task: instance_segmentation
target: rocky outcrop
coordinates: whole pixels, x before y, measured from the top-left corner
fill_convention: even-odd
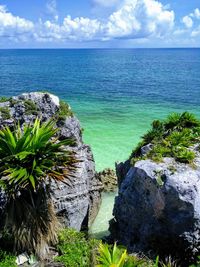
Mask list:
[[[61,183],[51,184],[53,197],[57,214],[61,216],[63,223],[67,226],[72,227],[78,230],[87,228],[97,215],[98,209],[101,202],[101,195],[102,185],[95,175],[95,165],[92,152],[88,145],[83,144],[80,124],[77,118],[73,115],[69,106],[61,103],[58,97],[48,93],[31,93],[27,94],[23,94],[17,97],[13,97],[2,103],[0,103],[0,126],[9,125],[11,128],[18,120],[23,128],[24,123],[32,123],[36,117],[40,117],[43,122],[52,118],[56,118],[57,122],[57,126],[59,129],[58,136],[60,140],[69,137],[75,139],[77,145],[70,149],[75,150],[77,161],[78,159],[77,169],[70,181],[68,185]],[[4,196],[0,192],[0,213],[1,211],[1,202],[3,203]]]
[[[196,157],[193,166],[177,162],[171,158],[164,158],[162,163],[157,163],[148,159],[139,161],[127,171],[127,163],[118,165],[117,170],[121,183],[118,196],[116,197],[114,209],[113,213],[114,217],[110,229],[114,238],[124,245],[128,247],[129,251],[144,252],[151,252],[165,256],[170,255],[183,260],[186,264],[200,253],[200,161],[199,146],[195,148]],[[125,173],[124,177],[121,176]]]
[[[115,171],[109,168],[107,168],[100,172],[97,172],[96,175],[97,179],[101,181],[103,185],[103,191],[106,192],[113,192],[117,190],[117,177]]]

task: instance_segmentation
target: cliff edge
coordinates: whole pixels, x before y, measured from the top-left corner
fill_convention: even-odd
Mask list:
[[[58,135],[59,141],[69,137],[75,139],[76,145],[70,148],[75,152],[76,158],[78,161],[76,170],[73,177],[69,180],[69,185],[61,183],[55,183],[51,185],[52,189],[52,194],[56,211],[65,226],[75,228],[76,230],[87,229],[97,215],[101,201],[102,183],[95,177],[95,164],[90,146],[83,143],[81,129],[79,121],[73,114],[69,105],[59,100],[57,96],[47,93],[33,92],[6,99],[0,103],[0,127],[8,125],[10,127],[19,122],[22,128],[25,123],[28,124],[33,122],[38,116],[43,122],[53,118],[57,121],[56,125],[59,129]],[[0,217],[7,197],[0,191]]]
[[[147,133],[140,144],[125,163],[121,163],[116,166],[119,183],[119,193],[116,198],[113,212],[114,218],[111,223],[110,230],[111,230],[113,239],[117,240],[128,248],[130,252],[144,252],[165,257],[170,255],[176,259],[182,260],[186,264],[190,263],[200,252],[200,134],[199,121],[195,119],[192,123],[188,114],[181,114],[175,123],[171,124],[172,118],[165,122],[154,122],[152,126],[152,130]]]

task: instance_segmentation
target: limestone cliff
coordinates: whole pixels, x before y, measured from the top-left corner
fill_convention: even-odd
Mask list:
[[[101,195],[102,185],[95,175],[95,165],[92,152],[89,146],[83,143],[81,129],[79,121],[73,114],[69,106],[60,101],[58,97],[48,93],[37,93],[35,92],[13,97],[4,102],[0,102],[0,126],[7,125],[11,127],[19,121],[22,128],[24,124],[32,123],[36,117],[40,117],[43,122],[54,117],[57,121],[57,126],[59,129],[58,136],[60,140],[69,137],[75,139],[77,145],[70,149],[76,152],[76,157],[79,161],[76,172],[68,185],[62,183],[52,184],[52,193],[57,214],[62,217],[63,223],[67,226],[72,227],[78,230],[87,228],[96,216],[101,202]],[[5,197],[2,191],[0,192],[0,217]]]

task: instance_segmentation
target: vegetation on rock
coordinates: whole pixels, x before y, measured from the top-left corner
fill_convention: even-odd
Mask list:
[[[60,101],[60,106],[58,111],[55,116],[55,117],[58,121],[62,121],[66,119],[66,117],[72,116],[73,114],[73,113],[69,105],[63,101]]]
[[[104,169],[103,171],[99,172],[96,173],[96,177],[100,180],[103,185],[103,190],[106,192],[113,192],[117,190],[117,177],[115,171],[109,168]]]
[[[152,125],[152,129],[143,136],[141,141],[136,148],[132,153],[131,158],[131,162],[134,164],[137,160],[149,158],[155,161],[161,161],[165,157],[173,157],[176,161],[184,163],[192,163],[195,157],[195,154],[191,147],[200,142],[200,121],[192,113],[185,112],[181,114],[175,113],[171,114],[166,120],[162,121],[157,120],[153,121]],[[141,156],[141,148],[148,144],[152,144],[152,149],[145,155]]]
[[[8,107],[0,107],[0,114],[4,120],[10,119],[11,117],[10,112]]]
[[[37,117],[38,113],[38,108],[36,104],[37,103],[35,103],[31,100],[24,100],[24,103],[23,101],[25,108],[25,115],[36,115]]]
[[[0,99],[0,103],[6,102],[10,100],[10,98],[9,97],[1,96]]]
[[[65,145],[73,145],[73,140],[67,139],[60,141],[54,137],[58,129],[54,128],[56,122],[50,121],[41,125],[40,119],[36,119],[33,126],[29,126],[25,125],[23,131],[18,124],[12,133],[8,126],[0,129],[0,186],[6,193],[8,199],[5,209],[5,215],[4,230],[11,236],[13,243],[13,249],[18,253],[25,251],[36,254],[39,258],[43,258],[48,251],[48,245],[57,243],[57,232],[59,224],[55,214],[50,194],[50,190],[49,186],[50,180],[66,182],[75,168],[76,161],[72,152],[66,150]]]

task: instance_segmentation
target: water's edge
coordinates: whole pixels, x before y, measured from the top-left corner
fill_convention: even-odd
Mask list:
[[[109,228],[109,222],[112,218],[113,217],[112,214],[114,203],[115,197],[117,196],[117,192],[103,192],[102,195],[102,203],[98,214],[94,222],[89,230],[89,234],[94,237],[99,239],[105,236],[109,235],[108,226]]]

